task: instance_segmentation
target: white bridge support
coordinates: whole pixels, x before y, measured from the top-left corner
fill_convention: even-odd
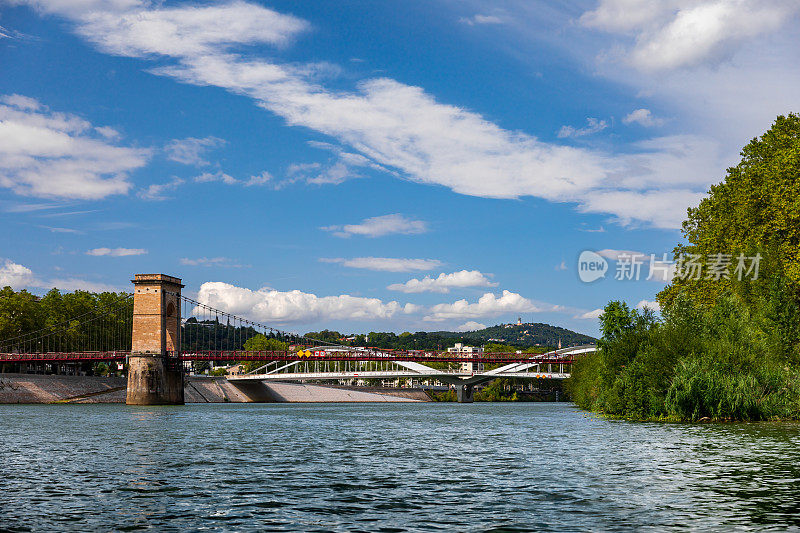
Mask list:
[[[499,378],[528,379],[566,379],[571,375],[562,360],[596,351],[596,345],[585,345],[561,349],[542,354],[481,373],[468,373],[448,371],[433,368],[422,363],[395,360],[377,361],[330,361],[324,360],[281,362],[268,363],[250,374],[227,376],[230,382],[274,381],[300,381],[390,379],[406,378],[417,379],[434,379],[455,387],[458,401],[464,403],[472,402],[475,385]]]

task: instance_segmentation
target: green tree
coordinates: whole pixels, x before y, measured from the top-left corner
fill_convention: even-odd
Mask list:
[[[800,116],[796,114],[777,117],[771,128],[760,137],[752,140],[741,152],[742,159],[737,165],[728,169],[723,182],[712,186],[697,208],[688,208],[688,218],[683,224],[683,233],[689,243],[675,248],[676,259],[681,254],[697,254],[704,257],[720,253],[736,256],[740,254],[753,255],[758,252],[764,254],[764,263],[761,267],[761,283],[751,283],[749,288],[742,290],[737,278],[717,280],[676,279],[657,296],[662,308],[668,308],[680,292],[686,292],[697,303],[706,308],[713,307],[721,295],[728,291],[737,292],[750,302],[763,298],[771,283],[771,272],[777,272],[776,276],[784,276],[796,300],[800,283]]]
[[[262,351],[271,352],[276,351],[281,352],[289,349],[289,345],[275,338],[269,337],[262,334],[257,334],[246,341],[243,348],[247,351]],[[264,365],[269,359],[254,361],[238,361],[245,373],[250,372]]]
[[[262,334],[257,334],[247,340],[244,344],[244,351],[287,351],[289,346],[287,343],[280,341],[276,338],[268,337]]]

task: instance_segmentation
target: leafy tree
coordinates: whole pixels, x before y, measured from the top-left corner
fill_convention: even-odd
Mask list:
[[[742,160],[736,166],[729,168],[723,182],[712,186],[697,208],[688,208],[688,218],[683,224],[683,231],[688,243],[675,248],[676,259],[680,254],[700,254],[703,258],[716,253],[754,255],[759,252],[764,254],[764,263],[761,267],[761,283],[756,283],[745,295],[748,301],[759,300],[769,289],[770,271],[778,271],[784,277],[797,298],[800,281],[800,115],[778,116],[771,128],[759,138],[753,139],[741,152]],[[730,290],[743,293],[738,287],[738,276],[732,279],[712,280],[676,279],[657,296],[662,308],[668,307],[682,290],[706,309],[712,307],[720,296]]]
[[[484,352],[495,352],[512,353],[518,350],[516,347],[509,345],[494,343],[489,343],[484,346]]]
[[[639,419],[664,418],[679,420],[715,419],[758,420],[800,417],[800,115],[779,116],[769,131],[743,148],[741,162],[728,170],[724,182],[713,186],[698,207],[690,209],[682,230],[688,242],[675,248],[675,254],[693,254],[705,259],[716,254],[762,256],[758,279],[739,280],[737,275],[717,280],[676,277],[658,296],[663,318],[659,322],[647,311],[640,313],[619,302],[609,302],[601,318],[602,337],[598,352],[576,360],[566,386],[572,398],[582,407],[617,416]]]
[[[244,350],[249,351],[283,351],[288,350],[288,344],[277,339],[268,337],[262,334],[257,334],[247,340],[244,344]]]

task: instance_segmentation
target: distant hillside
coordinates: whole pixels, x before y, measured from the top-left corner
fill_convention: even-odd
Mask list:
[[[563,347],[597,342],[595,338],[563,328],[542,323],[528,323],[519,325],[515,324],[498,325],[471,332],[455,333],[447,333],[447,336],[459,336],[475,344],[481,344],[489,342],[494,342],[524,347],[539,345],[550,346],[557,346],[560,340]]]
[[[442,350],[458,342],[474,345],[492,343],[512,345],[522,349],[537,347],[557,347],[560,341],[563,347],[596,342],[595,338],[559,327],[541,323],[527,323],[529,324],[498,325],[472,332],[452,332],[448,331],[405,333],[398,335],[392,332],[371,332],[367,334],[354,334],[346,335],[336,331],[327,330],[305,333],[308,337],[324,341],[355,346],[368,346],[386,349]]]

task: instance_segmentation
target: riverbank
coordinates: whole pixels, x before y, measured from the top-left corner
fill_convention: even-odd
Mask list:
[[[421,389],[362,388],[296,383],[273,383],[253,382],[235,384],[222,377],[188,376],[185,382],[184,394],[186,403],[249,403],[253,402],[280,403],[355,402],[413,402],[430,401],[428,395]],[[125,403],[127,378],[114,377],[49,375],[17,374],[0,374],[0,404],[99,403]]]

